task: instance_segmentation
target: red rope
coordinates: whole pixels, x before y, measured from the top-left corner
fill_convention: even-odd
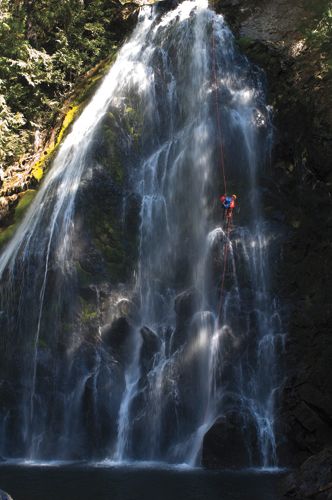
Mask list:
[[[219,106],[218,91],[217,77],[216,64],[216,54],[215,31],[215,19],[213,22],[212,44],[213,58],[213,73],[214,83],[215,97],[217,120],[218,131],[220,146],[220,162],[222,173],[224,185],[224,194],[227,195],[227,187],[225,169],[224,147],[222,134],[221,115]],[[224,300],[224,293],[225,281],[227,266],[228,255],[229,245],[229,238],[231,226],[231,217],[226,211],[226,240],[224,246],[224,264],[223,268],[220,292],[220,298],[218,310],[218,322],[220,322],[223,308]]]
[[[224,302],[224,298],[225,296],[224,291],[225,279],[227,267],[228,254],[229,248],[229,244],[230,226],[231,226],[230,222],[230,218],[227,218],[226,239],[224,245],[224,263],[222,277],[220,292],[220,296],[218,312],[218,320],[220,323]]]
[[[216,67],[216,55],[215,32],[215,19],[213,22],[213,34],[212,38],[213,58],[213,69],[214,85],[215,95],[216,109],[217,121],[218,131],[220,146],[220,163],[222,171],[224,186],[224,193],[227,194],[227,187],[225,171],[224,148],[223,143],[222,132],[221,119],[221,115],[219,107],[218,92],[217,76]]]

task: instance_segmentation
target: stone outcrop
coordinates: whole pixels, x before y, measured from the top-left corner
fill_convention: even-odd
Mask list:
[[[101,335],[102,339],[106,346],[112,349],[116,357],[122,360],[126,359],[127,355],[127,345],[130,340],[132,329],[128,322],[126,318],[121,317],[113,321],[112,325],[106,325],[101,328]]]
[[[214,424],[204,437],[202,459],[202,465],[207,468],[211,469],[230,468],[238,469],[247,467],[250,462],[254,466],[259,465],[260,461],[257,436],[257,432],[254,421],[249,415],[242,415],[236,410],[228,412]]]
[[[198,309],[200,301],[198,291],[193,289],[189,289],[177,295],[175,299],[176,327],[171,339],[171,351],[174,352],[186,343],[187,337],[188,329],[193,316]]]
[[[142,338],[142,343],[140,353],[140,362],[141,368],[144,374],[148,373],[152,369],[155,355],[157,354],[159,350],[161,345],[161,341],[157,334],[146,326],[139,330]]]

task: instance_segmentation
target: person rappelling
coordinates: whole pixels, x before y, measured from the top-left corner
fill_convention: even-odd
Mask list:
[[[220,198],[224,211],[224,219],[228,222],[230,222],[232,218],[234,207],[235,209],[237,196],[234,193],[232,196],[228,196],[225,194],[220,197]]]

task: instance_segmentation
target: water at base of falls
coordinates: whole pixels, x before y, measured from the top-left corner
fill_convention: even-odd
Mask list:
[[[158,11],[144,7],[137,27],[95,95],[68,135],[27,216],[0,258],[1,327],[4,334],[1,350],[0,425],[0,455],[38,459],[84,459],[137,460],[199,464],[203,438],[216,421],[222,434],[225,457],[232,439],[240,451],[230,466],[273,466],[277,463],[275,431],[275,399],[279,381],[276,356],[283,340],[277,304],[269,290],[269,266],[270,230],[261,213],[258,179],[268,159],[271,137],[271,126],[262,84],[262,74],[237,52],[233,38],[222,17],[215,14],[203,0],[185,1],[175,9],[161,15]],[[111,252],[116,243],[114,226],[123,235],[130,232],[138,252],[135,281],[104,283],[100,252],[109,250],[104,240],[109,235]],[[223,225],[219,198],[224,189],[220,164],[220,142],[223,150],[228,189],[239,196],[241,210],[235,213],[234,226],[228,235]],[[105,198],[102,215],[113,214],[114,227],[103,221],[104,233],[93,239],[90,214],[98,203],[89,192],[91,185]],[[135,201],[138,223],[135,228],[127,205]],[[126,168],[125,181],[116,169],[121,157]],[[105,161],[110,156],[111,181],[105,173]],[[121,154],[114,155],[114,135]],[[101,224],[98,214],[92,225]],[[133,247],[127,244],[123,256]],[[110,276],[114,265],[106,266]]]
[[[69,500],[78,498],[82,500],[90,500],[94,498],[101,500],[112,500],[118,498],[126,500],[156,499],[165,500],[182,499],[191,500],[202,498],[209,500],[280,500],[282,496],[281,475],[250,472],[211,472],[196,470],[186,470],[173,468],[127,467],[106,468],[102,467],[93,468],[82,465],[61,467],[52,466],[44,467],[28,467],[6,466],[0,467],[0,481],[3,488],[16,500],[56,500],[60,499]]]

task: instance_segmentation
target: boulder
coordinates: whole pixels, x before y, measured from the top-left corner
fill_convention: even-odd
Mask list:
[[[191,288],[177,295],[175,299],[176,327],[174,332],[172,336],[171,347],[171,352],[175,353],[174,352],[178,349],[186,342],[187,338],[187,332],[192,318],[199,308],[200,302],[200,296],[197,290]]]
[[[101,329],[101,335],[102,339],[106,346],[110,348],[117,359],[120,361],[126,362],[130,354],[130,350],[128,344],[130,341],[132,332],[132,328],[125,317],[120,317],[112,322],[111,324],[104,325]]]
[[[119,319],[117,318],[125,317],[129,322],[133,323],[137,323],[139,316],[139,311],[137,305],[131,300],[127,298],[123,297],[113,302],[115,304],[111,304],[112,310],[112,320]]]
[[[208,469],[231,468],[237,469],[252,466],[256,466],[260,464],[260,457],[256,426],[252,417],[248,414],[241,414],[238,410],[232,409],[221,418],[217,420],[205,435],[203,440],[202,459],[202,465]]]
[[[110,324],[104,325],[101,329],[101,335],[104,342],[108,345],[113,347],[120,346],[127,340],[131,330],[131,328],[126,318],[124,317],[120,317],[115,320]]]
[[[152,369],[154,357],[160,349],[161,341],[157,334],[146,326],[144,326],[140,331],[142,339],[142,344],[140,352],[140,361],[143,372],[146,373]]]
[[[198,310],[199,300],[199,294],[196,289],[191,288],[177,295],[175,299],[175,310],[177,322],[178,323],[184,322],[190,320],[194,314]]]

